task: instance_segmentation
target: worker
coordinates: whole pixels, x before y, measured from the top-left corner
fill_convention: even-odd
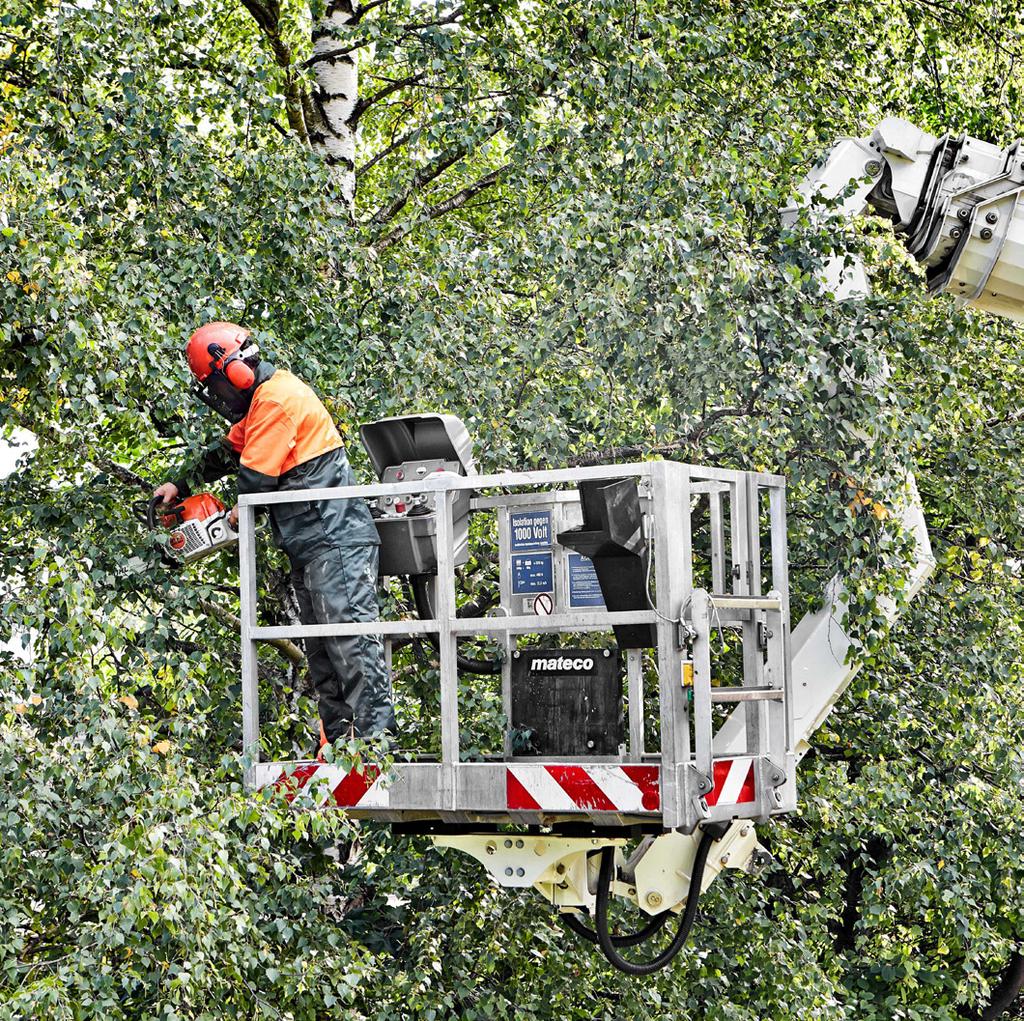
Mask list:
[[[163,483],[153,493],[168,505],[191,494],[190,482],[200,478],[209,483],[237,470],[239,493],[264,493],[356,485],[339,432],[316,393],[296,376],[262,358],[249,331],[230,322],[211,322],[194,331],[186,347],[187,363],[197,382],[194,395],[232,423],[226,438],[206,450],[198,462],[177,481]],[[365,502],[356,498],[322,501],[271,504],[270,515],[275,542],[288,556],[301,621],[307,625],[378,620],[379,610],[376,593],[380,536]],[[379,636],[306,638],[307,661],[318,698],[320,718],[320,757],[326,744],[348,736],[365,737],[396,730],[390,681]],[[229,519],[236,528],[238,507],[233,507]]]

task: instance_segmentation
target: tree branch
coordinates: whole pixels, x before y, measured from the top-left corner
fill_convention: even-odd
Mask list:
[[[153,488],[151,483],[125,466],[101,456],[92,458],[97,467],[109,474],[119,479],[123,483],[145,489],[149,491]]]
[[[328,62],[332,62],[338,58],[345,57],[369,44],[370,40],[349,46],[336,48],[318,53],[313,55],[302,62],[301,67],[305,69],[309,69],[314,67],[319,63]]]
[[[854,951],[856,942],[856,927],[861,915],[861,903],[868,864],[881,865],[892,855],[892,847],[879,837],[871,837],[864,848],[863,856],[866,860],[858,860],[861,856],[856,849],[851,849],[844,857],[844,866],[847,870],[842,914],[839,923],[830,926],[835,939],[834,949],[838,952]]]
[[[988,1005],[980,1011],[969,1007],[960,1007],[957,1014],[966,1021],[995,1021],[1006,1013],[1016,1001],[1024,985],[1024,955],[1019,951],[1013,951],[998,983],[991,992]]]
[[[287,639],[280,638],[276,639],[257,639],[262,643],[267,644],[277,649],[292,663],[297,666],[303,666],[306,661],[305,655],[299,647]],[[200,600],[199,605],[204,611],[216,617],[234,629],[240,630],[242,621],[225,608],[209,600]]]
[[[293,71],[291,50],[282,37],[280,31],[280,8],[278,0],[241,0],[242,4],[252,17],[269,43],[276,62],[285,74],[285,105],[289,126],[304,144],[309,145],[308,131],[304,110],[303,93],[295,79]]]
[[[498,180],[513,164],[508,163],[483,176],[437,204],[427,207],[422,215],[410,223],[391,231],[378,240],[375,247],[382,250],[401,240],[417,227],[463,206],[470,198],[495,184]]]
[[[1017,999],[1024,985],[1024,955],[1019,951],[1015,951],[1011,956],[1008,963],[998,984],[992,992],[989,1004],[980,1014],[981,1021],[993,1021],[1003,1015],[1013,1004]]]
[[[370,0],[372,1],[359,6],[354,15],[352,23],[357,23],[369,12],[378,7],[390,2],[390,0]]]
[[[417,84],[427,76],[427,72],[423,71],[400,79],[393,80],[386,86],[372,95],[358,101],[349,122],[355,127],[364,112],[370,107],[394,93],[404,88]]]
[[[388,205],[379,209],[370,218],[372,223],[386,223],[393,219],[407,204],[413,194],[440,176],[448,169],[467,155],[470,150],[470,146],[459,146],[442,154],[415,173],[408,188],[400,194]]]
[[[502,175],[512,167],[512,163],[510,162],[481,177],[474,182],[461,189],[447,199],[428,208],[427,220],[436,218],[461,207],[472,197],[495,184]]]
[[[407,144],[423,131],[422,125],[412,129],[393,141],[384,149],[379,152],[356,170],[357,177],[363,174],[379,162]]]
[[[302,68],[310,68],[321,62],[330,61],[347,56],[378,41],[370,37],[343,47],[339,47],[313,55],[302,63]],[[460,7],[447,16],[427,22],[408,24],[400,27],[397,35],[388,38],[388,42],[394,44],[400,41],[406,36],[427,28],[444,26],[458,22],[464,12],[464,8]],[[367,7],[360,9],[348,24],[356,25],[364,12],[377,4],[372,4]]]
[[[758,399],[766,384],[766,380],[762,379],[753,389],[743,406],[719,408],[711,412],[681,439],[668,444],[652,447],[642,444],[638,444],[624,447],[613,447],[601,452],[591,451],[568,460],[568,466],[588,466],[617,461],[653,454],[662,455],[679,452],[689,448],[705,435],[716,422],[729,417],[742,417],[752,414]]]
[[[493,137],[503,128],[503,122],[499,121],[491,126],[483,137],[473,142],[457,146],[442,153],[415,173],[408,188],[394,199],[389,205],[380,209],[370,217],[370,222],[385,224],[394,218],[406,205],[414,193],[442,175],[447,170],[483,142]],[[399,233],[393,240],[387,241],[384,247],[403,236],[406,232]]]

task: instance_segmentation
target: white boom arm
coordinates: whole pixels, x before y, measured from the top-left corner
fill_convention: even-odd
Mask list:
[[[1024,322],[1024,163],[1020,141],[1004,149],[968,136],[936,138],[899,118],[884,120],[868,137],[842,139],[802,183],[799,201],[782,215],[793,219],[804,205],[818,196],[837,201],[850,216],[872,210],[890,217],[912,253],[926,268],[930,293],[949,292],[970,306]],[[793,661],[793,712],[797,750],[807,752],[809,738],[823,722],[860,667],[846,662],[851,643],[840,624],[846,610],[842,578],[831,580],[822,609],[806,615],[794,629],[791,641]],[[901,512],[902,526],[915,538],[916,552],[908,583],[911,598],[923,587],[934,567],[928,532],[913,476],[908,476]],[[838,298],[853,298],[867,293],[867,280],[859,264],[845,269],[837,258],[826,269],[827,283]],[[743,722],[736,713],[716,734],[715,754],[738,752]],[[899,611],[891,603],[887,614],[892,621]]]

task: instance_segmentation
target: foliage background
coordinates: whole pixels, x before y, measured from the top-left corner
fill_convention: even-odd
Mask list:
[[[946,1019],[1005,1016],[1022,970],[1021,625],[1020,331],[924,298],[920,275],[882,223],[778,225],[794,185],[834,138],[899,114],[936,133],[967,131],[1006,145],[1021,122],[1020,12],[1009,0],[872,2],[510,2],[329,4],[7,0],[0,28],[0,430],[31,429],[40,447],[0,488],[2,619],[32,647],[0,655],[0,1018],[413,1018]],[[233,567],[227,557],[180,578],[167,573],[128,508],[219,428],[187,395],[181,344],[198,321],[216,316],[248,323],[279,361],[317,385],[353,442],[358,422],[430,407],[464,416],[487,469],[655,454],[789,475],[796,617],[815,603],[822,581],[838,568],[849,574],[867,663],[801,770],[803,813],[768,830],[778,866],[762,884],[734,877],[711,888],[693,950],[657,979],[627,980],[565,935],[538,899],[491,890],[471,862],[365,826],[357,859],[342,865],[326,852],[352,834],[345,819],[298,816],[241,793]],[[326,162],[314,130],[321,66],[311,62],[313,29],[341,11],[332,39],[360,60],[356,168]],[[906,551],[887,512],[907,466],[915,466],[940,564],[935,580],[884,642],[877,598],[897,589]],[[302,670],[270,648],[262,655],[269,744],[278,752],[310,747],[312,711]],[[875,280],[874,297],[841,305],[820,293],[813,271],[832,250],[859,251]],[[417,666],[399,705],[406,731],[430,740],[429,674]],[[262,573],[268,620],[290,614],[280,562],[269,554]],[[469,722],[493,726],[493,704],[481,695]],[[884,356],[892,370],[880,388],[862,388]],[[483,588],[483,562],[466,577],[469,590]],[[354,206],[344,200],[347,173],[358,183]]]

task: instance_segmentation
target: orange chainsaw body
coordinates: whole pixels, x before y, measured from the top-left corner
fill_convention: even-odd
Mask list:
[[[237,533],[228,522],[228,512],[219,499],[206,493],[187,497],[169,511],[160,515],[161,524],[170,530],[168,542],[170,549],[187,563],[201,558],[237,542]]]

